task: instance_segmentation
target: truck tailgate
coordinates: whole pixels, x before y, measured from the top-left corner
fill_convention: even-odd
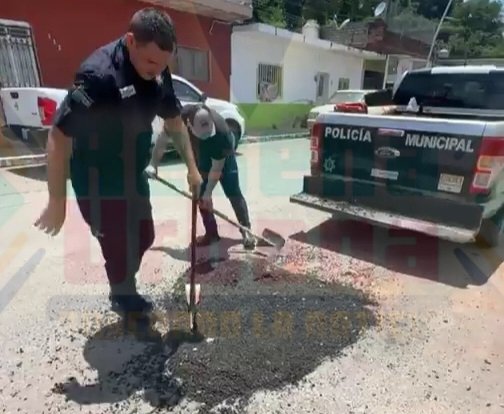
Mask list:
[[[0,90],[0,98],[2,102],[6,125],[11,126],[20,126],[28,128],[47,128],[49,125],[49,120],[44,125],[41,110],[43,111],[41,104],[48,103],[51,109],[57,108],[64,98],[67,92],[66,90],[55,89],[51,88],[5,88]]]
[[[395,116],[377,116],[369,115],[328,113],[320,116],[317,121],[321,123],[320,161],[322,172],[329,176],[339,176],[384,186],[390,190],[398,190],[404,189],[420,194],[424,192],[438,192],[440,196],[447,194],[457,195],[462,198],[470,198],[469,191],[481,141],[486,125],[485,121],[456,120]]]

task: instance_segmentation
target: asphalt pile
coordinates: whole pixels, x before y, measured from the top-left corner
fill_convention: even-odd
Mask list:
[[[216,412],[238,412],[257,390],[274,390],[299,383],[308,374],[314,371],[325,359],[338,357],[346,347],[356,342],[365,330],[377,323],[373,308],[376,304],[361,291],[335,283],[322,283],[313,275],[296,274],[274,265],[263,259],[249,257],[245,260],[233,259],[207,267],[203,275],[199,275],[203,296],[198,317],[199,333],[189,333],[184,284],[188,279],[188,273],[182,274],[172,293],[157,299],[158,312],[155,320],[137,323],[133,329],[139,339],[145,342],[145,348],[123,364],[121,370],[100,373],[99,388],[117,396],[108,401],[122,401],[142,389],[142,398],[154,407],[170,409],[186,401],[198,402],[199,413]],[[88,340],[87,348],[104,341],[119,342],[114,336],[118,331],[116,324],[105,327]],[[86,390],[73,388],[72,399],[78,400],[77,394]],[[69,394],[71,380],[61,392]]]

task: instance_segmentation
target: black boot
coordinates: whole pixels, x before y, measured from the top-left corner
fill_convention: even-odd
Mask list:
[[[201,236],[196,239],[196,246],[199,247],[204,247],[212,245],[212,244],[220,241],[221,239],[219,235],[217,233],[213,234],[206,233],[204,236]]]
[[[242,230],[241,231],[244,249],[249,250],[254,250],[256,246],[256,239],[250,232],[246,232]]]
[[[153,309],[153,304],[142,296],[135,292],[131,294],[115,294],[111,293],[109,297],[112,306],[112,310],[119,313],[126,314],[134,313],[143,314],[150,313]]]

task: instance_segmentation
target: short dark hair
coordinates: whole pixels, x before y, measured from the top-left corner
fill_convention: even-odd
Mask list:
[[[134,36],[137,42],[145,44],[153,42],[162,50],[165,51],[173,52],[177,41],[173,22],[169,14],[153,7],[149,7],[140,10],[135,13],[130,21],[129,30]]]

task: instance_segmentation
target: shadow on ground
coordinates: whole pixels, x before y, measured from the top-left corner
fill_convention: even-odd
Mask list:
[[[25,178],[38,181],[47,182],[47,172],[46,165],[35,165],[37,166],[15,167],[6,169],[8,172],[19,176]]]
[[[207,286],[198,318],[199,334],[195,337],[188,333],[188,321],[182,277],[173,294],[159,299],[162,314],[157,315],[156,329],[164,334],[144,335],[144,343],[121,339],[122,326],[110,325],[91,336],[86,343],[84,354],[86,360],[98,373],[98,381],[92,385],[80,385],[74,378],[57,386],[57,391],[80,404],[110,403],[116,410],[119,404],[127,404],[128,397],[139,392],[152,406],[170,408],[181,404],[183,400],[199,403],[199,413],[208,413],[213,407],[228,413],[242,412],[249,398],[258,390],[276,390],[301,381],[327,358],[338,357],[346,347],[356,342],[364,331],[377,323],[371,308],[375,304],[360,291],[334,284],[327,285],[304,275],[293,275],[282,269],[267,277],[275,283],[263,283],[262,277],[252,274],[265,265],[248,260],[242,264],[238,286],[229,289],[219,285],[213,290]],[[216,279],[229,272],[226,261],[213,272]]]
[[[475,257],[491,254],[491,250],[483,249],[473,244],[469,245],[461,245],[407,230],[399,229],[386,229],[358,221],[329,219],[306,232],[299,232],[289,236],[293,240],[326,250],[343,253],[360,260],[372,263],[393,271],[459,288],[465,288],[469,285],[484,286],[502,260],[494,260],[492,266],[484,271],[475,264]],[[453,270],[447,271],[447,266],[442,266],[444,260],[453,260],[453,254],[465,270],[465,274]]]
[[[228,238],[223,236],[219,242],[207,247],[201,247],[197,249],[197,263],[217,263],[229,259],[230,256],[229,249],[241,243],[241,240]],[[191,252],[190,245],[184,248],[173,248],[166,246],[153,246],[150,250],[163,252],[177,260],[182,261],[190,262],[191,258]]]

